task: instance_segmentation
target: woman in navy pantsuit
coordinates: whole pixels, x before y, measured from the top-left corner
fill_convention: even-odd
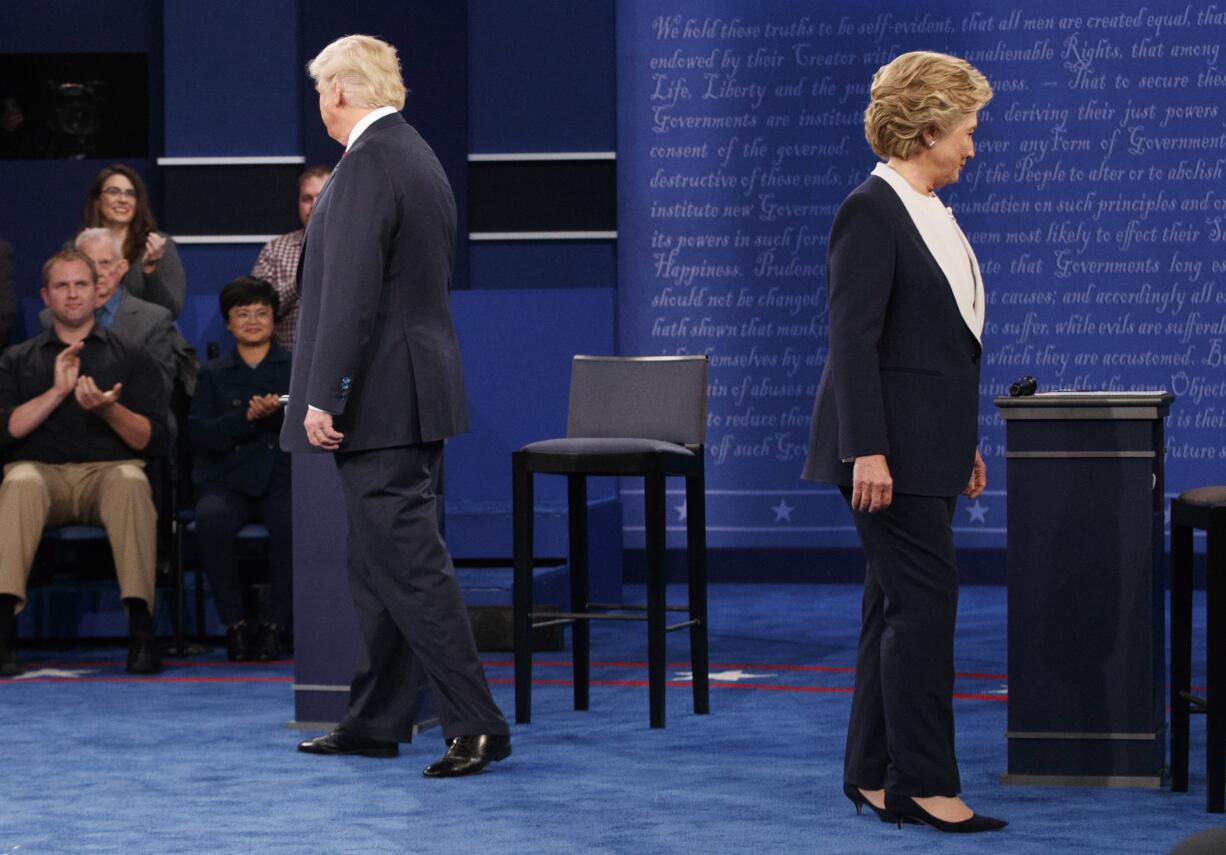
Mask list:
[[[919,820],[946,832],[987,831],[1006,823],[973,813],[961,799],[952,718],[953,640],[957,590],[951,523],[956,495],[979,496],[986,483],[985,465],[977,450],[978,381],[985,299],[978,263],[957,222],[932,191],[954,182],[971,156],[978,112],[993,95],[984,76],[963,60],[927,51],[901,55],[875,74],[864,122],[867,139],[882,161],[842,205],[831,228],[828,251],[829,355],[816,396],[804,478],[838,485],[849,503],[867,560],[861,631],[845,764],[845,792],[859,811],[866,802],[885,821]]]

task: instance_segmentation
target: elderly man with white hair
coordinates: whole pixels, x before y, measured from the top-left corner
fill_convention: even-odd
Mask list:
[[[456,238],[456,207],[449,183],[433,150],[399,113],[406,95],[395,48],[373,37],[346,36],[325,47],[309,66],[327,133],[346,150],[307,223],[301,266],[301,311],[281,446],[291,452],[332,452],[344,493],[349,522],[348,575],[365,647],[364,660],[352,682],[348,713],[333,732],[299,745],[307,753],[395,757],[400,742],[410,742],[415,709],[411,667],[415,660],[427,675],[448,748],[444,757],[424,769],[427,778],[473,774],[511,754],[508,725],[488,689],[450,557],[438,529],[434,488],[446,438],[467,429],[462,370],[448,300]]]

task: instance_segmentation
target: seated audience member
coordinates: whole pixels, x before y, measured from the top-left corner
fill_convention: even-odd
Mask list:
[[[292,600],[292,551],[290,469],[289,455],[279,449],[279,435],[284,415],[279,395],[289,392],[291,355],[272,339],[279,297],[270,283],[247,275],[228,283],[220,293],[221,314],[236,343],[235,350],[204,365],[191,407],[190,432],[196,451],[193,478],[197,492],[196,527],[198,554],[209,579],[219,616],[227,629],[228,655],[231,661],[280,659],[283,635],[290,624]],[[243,524],[261,521],[270,532],[269,555],[270,591],[254,642],[244,611],[243,589],[236,564],[235,536]]]
[[[250,275],[269,281],[276,290],[280,300],[280,314],[274,332],[277,342],[285,349],[292,350],[295,343],[295,331],[299,308],[297,270],[307,222],[317,199],[332,171],[326,166],[314,166],[307,169],[300,175],[298,183],[298,214],[303,228],[274,238],[263,247]]]
[[[168,392],[172,387],[177,373],[188,390],[194,389],[197,371],[194,350],[175,329],[172,317],[168,309],[133,296],[119,285],[128,268],[128,262],[121,254],[119,241],[108,229],[97,227],[83,230],[74,241],[74,247],[92,259],[97,273],[97,299],[95,318],[100,325],[147,349],[160,370]],[[50,328],[52,321],[50,309],[44,309],[39,316],[43,329]]]
[[[57,253],[43,266],[41,295],[52,313],[52,327],[0,356],[0,445],[7,459],[0,488],[0,676],[20,674],[12,643],[15,614],[24,604],[27,580],[45,525],[83,524],[102,525],[107,530],[129,626],[128,672],[142,674],[158,673],[162,667],[154,639],[152,617],[155,589],[156,513],[143,461],[166,447],[167,392],[150,354],[95,323],[96,272],[90,257],[71,248]]]
[[[173,240],[158,231],[143,181],[131,168],[121,164],[113,164],[102,169],[91,184],[83,207],[82,228],[104,227],[112,231],[121,243],[122,253],[130,266],[120,281],[120,286],[136,297],[166,307],[176,319],[182,308],[185,296],[185,274]]]

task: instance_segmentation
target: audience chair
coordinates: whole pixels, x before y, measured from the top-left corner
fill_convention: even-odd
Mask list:
[[[689,628],[694,712],[701,715],[709,712],[704,463],[708,359],[704,356],[618,357],[576,356],[572,364],[566,437],[533,442],[513,453],[513,598],[516,705],[516,722],[531,721],[532,629],[564,624],[572,627],[575,710],[589,708],[589,620],[639,620],[647,623],[650,724],[655,729],[665,726],[666,632]],[[644,478],[646,531],[646,606],[587,602],[587,575],[586,478],[590,476],[632,476]],[[539,472],[567,477],[571,612],[533,612],[533,477]],[[666,517],[665,484],[667,475],[685,478],[689,604],[673,606],[666,605]],[[667,611],[688,612],[688,620],[667,625]]]
[[[1199,487],[1183,493],[1171,502],[1171,747],[1172,790],[1180,793],[1188,790],[1189,742],[1189,717],[1191,712],[1205,713],[1207,721],[1207,747],[1206,762],[1208,812],[1226,813],[1226,486]],[[1207,613],[1207,685],[1204,699],[1191,694],[1192,558],[1193,532],[1196,528],[1207,532],[1206,589]]]

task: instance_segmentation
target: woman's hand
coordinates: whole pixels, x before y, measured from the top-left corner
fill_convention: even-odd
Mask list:
[[[163,258],[166,239],[165,237],[155,232],[150,232],[146,239],[145,252],[142,261],[145,273],[152,273],[156,266],[157,262]]]
[[[885,455],[878,454],[858,457],[854,460],[851,505],[854,510],[867,513],[873,513],[888,507],[892,501],[892,481]]]
[[[973,499],[978,497],[983,492],[987,485],[986,474],[986,465],[978,449],[976,449],[974,462],[971,475],[967,485],[963,490],[962,494]]]

